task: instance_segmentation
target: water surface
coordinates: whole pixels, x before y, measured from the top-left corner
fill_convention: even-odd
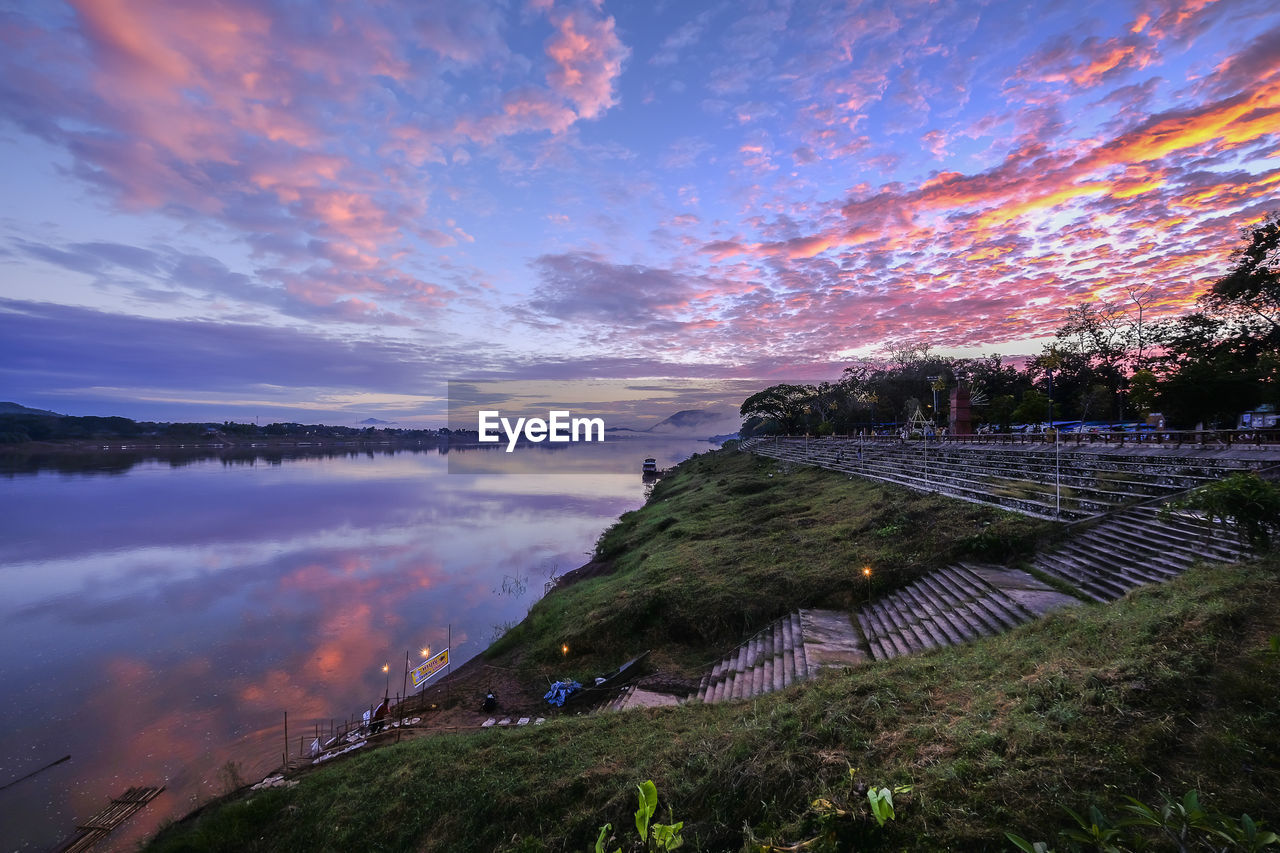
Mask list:
[[[553,453],[533,448],[452,465],[437,451],[326,454],[275,458],[87,459],[81,467],[62,456],[54,468],[29,462],[0,471],[0,584],[0,725],[0,786],[70,753],[73,759],[0,791],[0,850],[41,850],[56,842],[129,786],[166,784],[167,791],[114,835],[105,849],[127,849],[166,817],[176,817],[226,788],[225,764],[233,760],[247,779],[260,778],[282,759],[284,711],[288,711],[294,752],[301,733],[316,721],[359,714],[384,692],[399,692],[405,652],[443,648],[451,624],[455,665],[479,653],[503,627],[523,617],[550,576],[582,565],[600,533],[622,513],[644,502],[639,460],[655,455],[664,466],[711,447],[699,441],[626,442],[626,447]]]

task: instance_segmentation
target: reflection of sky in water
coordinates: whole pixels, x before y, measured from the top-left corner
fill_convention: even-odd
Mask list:
[[[166,783],[169,790],[112,838],[114,849],[125,848],[145,830],[220,791],[217,770],[229,759],[240,761],[251,778],[279,764],[282,712],[288,710],[293,744],[312,722],[359,713],[379,696],[386,682],[380,665],[391,662],[391,692],[400,690],[404,651],[443,647],[451,621],[457,663],[478,653],[500,625],[522,618],[550,573],[580,566],[602,529],[643,499],[638,460],[649,454],[679,458],[708,446],[673,440],[630,450],[630,472],[539,477],[537,453],[516,453],[531,473],[509,476],[446,474],[446,457],[431,453],[304,459],[277,464],[229,465],[209,460],[177,468],[151,461],[110,477],[39,474],[0,481],[6,532],[0,544],[0,722],[6,734],[0,750],[0,785],[70,753],[73,759],[0,793],[3,849],[44,849],[129,786]],[[504,577],[526,579],[526,595],[504,593]]]

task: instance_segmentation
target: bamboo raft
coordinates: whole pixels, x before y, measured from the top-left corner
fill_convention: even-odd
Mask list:
[[[89,850],[163,791],[165,786],[157,787],[133,787],[111,801],[109,805],[78,826],[76,834],[59,845],[55,849],[56,853],[78,853]]]

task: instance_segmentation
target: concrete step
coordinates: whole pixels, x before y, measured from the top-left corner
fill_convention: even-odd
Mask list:
[[[986,585],[989,589],[985,597],[993,606],[998,607],[1004,614],[1008,624],[1017,625],[1035,617],[1039,614],[1009,594],[998,584],[1002,582],[1009,583],[1019,590],[1036,589],[1034,578],[999,567],[988,567],[962,562],[950,567],[954,573],[969,577],[973,582]]]
[[[1114,549],[1094,547],[1082,542],[1065,542],[1054,552],[1059,555],[1095,567],[1100,571],[1131,577],[1141,583],[1162,582],[1176,576],[1182,569],[1168,566],[1153,565],[1147,561],[1136,557],[1131,553],[1117,553]]]
[[[954,645],[964,642],[963,636],[953,628],[948,620],[944,619],[933,601],[926,596],[914,584],[903,590],[903,595],[911,605],[913,610],[921,619],[921,623],[931,634],[939,646]]]
[[[801,681],[809,678],[808,667],[808,655],[803,630],[803,622],[800,612],[798,611],[791,616],[793,635],[795,639],[793,652],[795,676],[795,681]]]
[[[1137,584],[1131,581],[1123,582],[1107,571],[1102,571],[1095,567],[1059,557],[1055,554],[1041,554],[1035,558],[1034,565],[1047,573],[1063,579],[1097,601],[1110,601],[1123,596]]]
[[[772,638],[771,673],[773,677],[771,681],[775,690],[783,688],[782,667],[782,659],[784,639],[781,621],[776,621],[770,628]]]
[[[765,640],[764,635],[758,635],[755,644],[755,653],[751,665],[751,684],[748,694],[748,698],[764,693],[764,663],[767,658],[765,651]]]
[[[912,442],[904,446],[891,441],[825,440],[763,442],[755,447],[758,453],[841,470],[903,486],[1001,506],[1038,517],[1076,519],[1089,517],[1147,497],[1173,493],[1220,478],[1233,471],[1259,467],[1266,460],[1223,459],[1191,452],[1152,452],[1152,445],[1121,452],[1110,447],[1071,442],[1059,445],[994,446]],[[1032,497],[1057,481],[1064,486],[1061,515],[1046,497]]]
[[[1004,628],[1001,623],[976,604],[971,590],[967,590],[947,570],[943,569],[930,575],[931,579],[947,588],[956,602],[955,609],[957,613],[968,618],[980,633],[987,636],[1003,632]]]
[[[741,698],[741,693],[744,685],[749,651],[749,643],[745,643],[740,646],[731,671],[729,675],[729,683],[726,689],[726,698],[731,700]]]
[[[1129,581],[1134,585],[1163,582],[1177,576],[1191,564],[1190,560],[1180,565],[1171,560],[1151,560],[1128,549],[1119,549],[1112,547],[1099,547],[1086,542],[1069,542],[1061,545],[1055,552],[1058,556],[1089,566],[1098,572]]]
[[[891,644],[886,646],[881,637],[881,633],[877,627],[873,626],[864,609],[861,609],[855,613],[855,617],[861,629],[872,658],[876,660],[887,660],[897,655]]]
[[[808,664],[803,647],[800,613],[793,613],[774,622],[743,643],[729,655],[714,664],[697,691],[690,698],[709,703],[750,699],[785,687],[806,677]]]
[[[1216,555],[1225,561],[1236,561],[1248,556],[1250,549],[1238,539],[1236,532],[1221,525],[1179,517],[1175,515],[1165,518],[1156,514],[1135,510],[1107,521],[1107,526],[1116,531],[1142,539],[1154,539],[1185,550]]]
[[[911,654],[914,650],[899,630],[889,620],[885,614],[883,605],[879,603],[873,603],[869,606],[862,609],[868,612],[868,617],[874,625],[878,626],[884,638],[894,648],[894,656]]]
[[[1037,579],[1025,571],[992,565],[964,563],[964,569],[989,584],[994,590],[992,597],[1011,602],[1015,612],[1027,613],[1027,618],[1036,618],[1066,607],[1079,605],[1080,599],[1063,593]]]
[[[803,644],[809,678],[825,667],[841,667],[856,666],[866,662],[869,657],[860,631],[854,629],[849,612],[803,609],[799,612],[802,629]]]
[[[961,615],[957,609],[959,604],[949,592],[930,577],[926,576],[919,581],[915,587],[918,593],[929,598],[936,611],[936,619],[944,620],[954,634],[959,636],[959,642],[967,642],[983,635],[969,618]]]
[[[1172,516],[1164,517],[1138,509],[1108,519],[1096,527],[1112,535],[1156,547],[1169,548],[1193,554],[1213,556],[1232,561],[1245,557],[1251,551],[1244,543],[1233,539],[1234,532],[1220,525],[1198,524]]]
[[[1091,528],[1074,540],[1074,544],[1116,553],[1128,554],[1133,561],[1164,567],[1177,574],[1193,562],[1202,559],[1212,562],[1217,561],[1217,556],[1196,551],[1177,542],[1164,539],[1155,531],[1144,531],[1142,538],[1109,523]]]
[[[782,676],[782,683],[784,688],[789,686],[796,681],[795,660],[795,641],[792,624],[792,617],[788,616],[780,622],[783,636],[783,646],[781,654]]]
[[[932,636],[921,626],[920,618],[910,606],[906,599],[899,593],[891,596],[884,601],[884,605],[890,617],[898,627],[899,631],[915,651],[924,651],[938,646]]]

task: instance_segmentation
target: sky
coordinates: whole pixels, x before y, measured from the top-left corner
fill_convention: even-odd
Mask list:
[[[1280,8],[1271,0],[1137,0],[1133,2],[567,2],[563,0],[295,3],[266,0],[0,0],[0,398],[70,414],[113,414],[149,420],[356,422],[369,416],[413,426],[443,420],[449,380],[682,379],[834,379],[848,362],[909,342],[958,355],[1035,353],[1073,304],[1127,301],[1129,288],[1151,288],[1147,317],[1183,313],[1226,267],[1243,229],[1280,204]]]

